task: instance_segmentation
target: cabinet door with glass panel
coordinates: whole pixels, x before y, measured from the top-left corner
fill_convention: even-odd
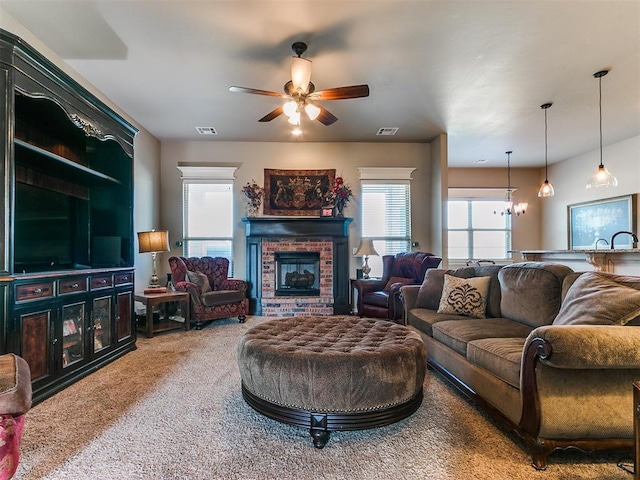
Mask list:
[[[64,304],[61,308],[62,344],[61,349],[61,365],[63,370],[76,368],[86,360],[86,352],[85,327],[88,310],[86,301],[79,301],[72,303]]]
[[[105,295],[96,297],[92,299],[92,309],[90,327],[91,334],[89,340],[90,348],[94,357],[99,356],[109,351],[113,342],[113,299],[112,295]]]

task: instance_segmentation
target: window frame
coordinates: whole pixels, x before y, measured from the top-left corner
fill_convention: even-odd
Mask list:
[[[233,225],[235,198],[234,192],[235,186],[235,173],[236,167],[195,167],[178,166],[182,173],[182,247],[184,256],[194,256],[190,251],[189,244],[193,242],[229,242],[228,255],[216,255],[223,256],[229,260],[229,269],[228,276],[233,277],[234,261],[234,229]],[[189,236],[189,217],[188,213],[189,193],[189,185],[202,185],[228,185],[229,189],[229,203],[231,210],[231,222],[229,236]],[[211,223],[216,223],[214,218]]]
[[[462,262],[490,260],[500,263],[512,261],[511,251],[512,253],[513,229],[512,215],[505,214],[505,228],[474,228],[473,223],[473,206],[474,202],[498,202],[502,204],[503,211],[494,211],[494,215],[499,215],[506,210],[507,203],[505,197],[503,189],[479,189],[449,189],[447,203],[447,220],[446,224],[447,236],[447,260],[452,263],[456,264]],[[474,232],[505,232],[505,246],[504,257],[475,257],[474,252]],[[454,201],[461,202],[467,202],[467,216],[468,220],[466,228],[451,228],[449,220],[449,203]],[[467,258],[454,257],[450,255],[451,247],[451,243],[449,237],[449,232],[467,232]]]

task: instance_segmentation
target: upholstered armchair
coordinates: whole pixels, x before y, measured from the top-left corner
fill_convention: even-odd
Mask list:
[[[9,353],[0,356],[0,480],[8,480],[13,476],[18,466],[20,454],[20,448],[26,414],[31,407],[32,395],[30,369],[27,363],[22,357]]]
[[[174,257],[169,258],[172,277],[176,290],[189,292],[191,301],[191,320],[195,325],[195,329],[201,329],[204,322],[237,316],[240,323],[243,323],[249,310],[249,302],[247,296],[247,283],[243,280],[227,278],[229,263],[228,259],[221,257]]]
[[[400,295],[400,286],[414,284],[421,284],[425,276],[427,269],[439,267],[442,258],[427,252],[405,252],[392,255],[386,255],[382,257],[383,265],[383,274],[381,279],[360,279],[355,281],[355,286],[357,293],[357,308],[359,317],[365,317],[383,318],[396,321],[402,318],[403,310],[402,301]]]

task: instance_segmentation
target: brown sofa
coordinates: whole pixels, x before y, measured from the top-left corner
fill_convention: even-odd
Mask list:
[[[546,468],[548,454],[558,449],[577,448],[587,451],[599,449],[631,449],[633,445],[633,417],[632,384],[640,378],[640,328],[640,278],[593,272],[576,273],[564,265],[538,262],[526,262],[502,266],[467,267],[454,270],[433,269],[428,271],[422,285],[401,287],[405,322],[420,333],[427,347],[428,366],[442,374],[464,393],[517,433],[530,448],[533,466],[540,470]],[[486,318],[471,318],[469,312],[479,305]],[[476,294],[486,287],[482,302]],[[446,313],[452,309],[459,313]]]

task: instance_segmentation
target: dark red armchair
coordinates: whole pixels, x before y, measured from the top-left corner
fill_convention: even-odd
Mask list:
[[[228,259],[221,257],[206,257],[169,257],[169,263],[176,290],[189,292],[191,301],[191,321],[195,323],[195,329],[201,329],[204,322],[217,319],[238,317],[239,322],[243,323],[249,310],[249,301],[247,297],[247,284],[244,280],[232,279],[227,278],[229,263]]]
[[[422,284],[427,270],[431,268],[436,268],[440,265],[442,258],[427,252],[406,252],[393,255],[386,255],[382,257],[383,265],[383,275],[381,279],[356,279],[355,286],[357,293],[357,308],[359,316],[364,317],[384,318],[394,321],[401,319],[403,314],[403,308],[400,293],[400,286],[411,284]]]

